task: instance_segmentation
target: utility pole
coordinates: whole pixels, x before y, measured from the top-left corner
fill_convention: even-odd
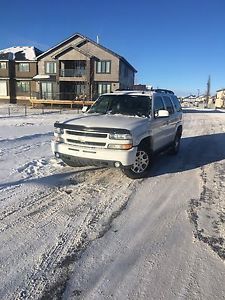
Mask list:
[[[211,81],[210,74],[209,76],[207,84],[207,88],[206,99],[206,107],[208,107],[209,99],[210,95],[210,91]]]

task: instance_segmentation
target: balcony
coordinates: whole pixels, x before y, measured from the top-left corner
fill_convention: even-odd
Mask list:
[[[86,76],[86,69],[61,69],[60,72],[60,77],[82,77]]]

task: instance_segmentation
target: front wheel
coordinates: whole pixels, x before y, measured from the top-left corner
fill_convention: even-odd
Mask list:
[[[134,163],[131,167],[127,168],[124,168],[123,171],[125,174],[127,176],[132,179],[137,179],[141,178],[146,177],[147,174],[152,162],[151,160],[152,156],[150,155],[150,151],[148,151],[143,148],[138,148],[136,155],[136,158]]]
[[[177,133],[174,139],[174,141],[172,147],[170,151],[170,154],[175,155],[179,152],[180,147],[181,135]]]

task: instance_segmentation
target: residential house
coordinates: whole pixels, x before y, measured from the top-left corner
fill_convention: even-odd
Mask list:
[[[225,89],[221,89],[216,91],[215,106],[217,108],[224,108],[225,106]]]
[[[36,89],[36,81],[32,79],[37,73],[37,64],[36,57],[43,52],[34,47],[12,47],[6,49],[0,50],[0,102],[7,102],[9,103],[22,102],[26,101],[30,99],[32,94]]]
[[[34,96],[39,99],[58,99],[63,100],[86,99],[95,99],[103,93],[115,91],[117,89],[129,89],[133,87],[134,83],[135,68],[123,57],[108,49],[88,38],[78,33],[77,33],[43,53],[37,57],[38,63],[38,74],[34,78],[37,83],[37,92]]]

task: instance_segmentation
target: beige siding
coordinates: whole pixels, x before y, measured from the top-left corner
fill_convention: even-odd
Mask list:
[[[99,60],[107,60],[111,61],[111,73],[109,74],[97,74],[96,71],[96,65],[95,63],[94,70],[94,80],[97,81],[106,81],[104,82],[111,81],[119,81],[119,58],[102,49],[96,45],[89,42],[80,48],[82,49],[82,50],[95,57]]]
[[[59,60],[86,60],[87,58],[88,57],[78,51],[74,50],[76,49],[71,48],[71,50],[64,54],[58,57]]]

